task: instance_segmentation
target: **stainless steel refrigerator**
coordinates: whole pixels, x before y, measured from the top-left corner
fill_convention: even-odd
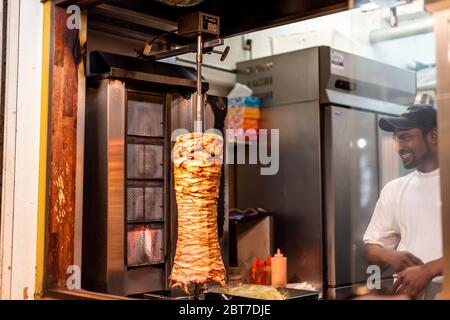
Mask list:
[[[238,81],[249,86],[263,100],[261,128],[279,129],[280,164],[278,174],[271,176],[261,176],[259,165],[236,165],[235,203],[238,208],[260,207],[270,211],[274,217],[274,249],[278,247],[285,251],[288,261],[288,282],[294,283],[307,281],[322,291],[325,298],[343,298],[366,292],[367,266],[363,236],[370,219],[381,188],[388,181],[405,173],[396,154],[392,136],[380,131],[377,126],[378,118],[384,114],[394,115],[401,113],[405,106],[413,102],[416,90],[416,80],[415,73],[327,47],[316,47],[246,62],[238,63]]]

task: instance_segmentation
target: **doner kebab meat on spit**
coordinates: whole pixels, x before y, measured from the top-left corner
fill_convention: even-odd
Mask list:
[[[219,192],[223,153],[223,138],[215,133],[199,133],[181,134],[177,139],[173,150],[175,187],[178,212],[178,234],[175,257],[172,272],[169,279],[171,287],[181,287],[185,292],[189,292],[189,286],[193,284],[202,284],[215,282],[223,286],[225,285],[225,271],[218,239],[217,212],[217,204]]]

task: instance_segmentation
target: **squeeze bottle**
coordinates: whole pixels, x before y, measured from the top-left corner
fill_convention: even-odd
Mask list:
[[[271,260],[271,285],[277,287],[286,287],[287,283],[287,258],[283,256],[280,249],[277,249],[277,253],[275,254]]]

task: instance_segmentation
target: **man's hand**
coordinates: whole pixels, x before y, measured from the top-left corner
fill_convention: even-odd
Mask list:
[[[367,244],[367,254],[369,263],[372,264],[378,265],[381,267],[388,267],[392,268],[396,272],[400,272],[409,267],[424,264],[421,260],[412,254],[408,252],[402,251],[397,251],[394,249],[389,248],[385,248],[379,245],[375,244]]]
[[[400,272],[410,267],[419,266],[425,264],[421,260],[409,252],[403,251],[397,251],[391,250],[386,254],[385,259],[386,263],[396,272]]]
[[[417,298],[422,291],[427,287],[433,278],[433,276],[423,264],[419,266],[410,267],[399,273],[393,276],[396,280],[393,287],[393,294],[405,294],[413,298]]]

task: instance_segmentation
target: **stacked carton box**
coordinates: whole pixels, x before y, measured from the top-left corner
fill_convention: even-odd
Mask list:
[[[242,97],[232,98],[228,100],[227,129],[232,130],[239,140],[244,140],[247,138],[251,140],[257,139],[259,127],[260,113],[261,100],[256,97],[246,96],[248,97]]]

